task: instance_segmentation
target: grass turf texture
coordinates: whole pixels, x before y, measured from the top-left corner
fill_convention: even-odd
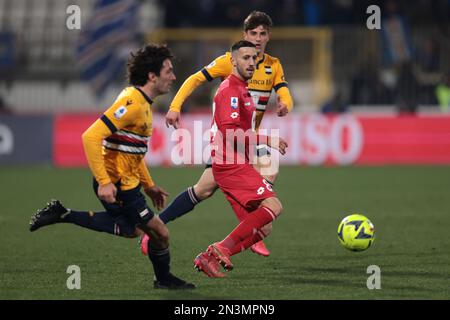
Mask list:
[[[247,251],[232,258],[236,268],[223,279],[210,279],[193,269],[193,258],[211,243],[222,239],[236,224],[236,219],[220,190],[212,199],[202,203],[191,213],[169,224],[171,235],[172,270],[175,274],[196,284],[199,288],[190,292],[172,292],[152,289],[153,272],[147,257],[142,256],[136,239],[126,239],[84,229],[74,225],[62,224],[46,227],[33,233],[28,231],[29,217],[39,208],[43,207],[50,198],[60,199],[66,206],[76,209],[102,210],[101,205],[92,193],[90,172],[85,169],[56,169],[48,167],[26,167],[0,166],[1,187],[0,230],[0,299],[419,299],[450,299],[450,233],[450,167],[417,167],[413,166],[317,168],[303,167],[283,167],[276,185],[276,190],[284,206],[284,213],[275,224],[273,233],[266,241],[272,255],[266,259]],[[359,253],[350,252],[341,247],[337,238],[337,227],[342,217],[352,213],[366,214],[376,227],[376,240],[369,250]],[[203,168],[152,168],[151,172],[156,182],[170,192],[170,200],[186,187],[196,182]],[[367,275],[366,270],[369,265],[378,265],[381,269],[381,290],[368,290],[366,286]],[[68,290],[65,283],[69,275],[66,271],[69,265],[78,265],[81,269],[81,290]]]

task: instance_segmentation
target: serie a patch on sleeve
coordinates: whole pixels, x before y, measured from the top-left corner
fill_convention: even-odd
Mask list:
[[[127,108],[124,106],[120,106],[114,113],[114,117],[118,120],[122,118],[126,113],[127,112]]]
[[[231,106],[233,109],[237,109],[238,107],[238,98],[236,97],[231,97]]]

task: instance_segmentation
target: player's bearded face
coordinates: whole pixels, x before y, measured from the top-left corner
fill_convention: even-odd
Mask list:
[[[241,77],[245,80],[252,78],[255,69],[257,54],[255,48],[247,47],[243,47],[238,50],[235,59],[235,65],[238,72]]]
[[[171,61],[167,58],[163,63],[163,65],[161,69],[159,77],[156,78],[156,84],[155,86],[159,94],[165,94],[169,92],[172,84],[175,79],[176,79]]]
[[[261,25],[258,27],[244,32],[244,40],[246,40],[255,44],[258,55],[261,53],[264,53],[265,49],[270,37],[269,32],[269,30],[268,30]]]

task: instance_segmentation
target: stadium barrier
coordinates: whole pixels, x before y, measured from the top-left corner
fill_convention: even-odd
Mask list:
[[[26,116],[0,115],[0,164],[34,164],[39,163],[52,164],[53,117],[44,115],[34,116]]]
[[[290,165],[374,165],[397,164],[450,164],[450,116],[440,115],[399,116],[391,115],[352,115],[326,116],[319,114],[301,115],[293,114],[286,118],[280,118],[269,114],[263,119],[264,128],[279,128],[280,136],[286,138],[289,145],[287,154],[280,157],[281,164]],[[210,114],[184,115],[182,121],[185,135],[181,141],[179,134],[175,130],[166,128],[163,116],[155,113],[153,120],[154,128],[146,160],[149,165],[156,166],[188,165],[197,164],[201,165],[208,156],[208,144],[211,119]],[[73,115],[68,114],[55,116],[54,133],[53,163],[58,167],[85,166],[86,161],[81,142],[81,134],[97,118],[99,114],[83,115]],[[182,153],[190,151],[188,157]],[[183,151],[178,147],[183,143]]]

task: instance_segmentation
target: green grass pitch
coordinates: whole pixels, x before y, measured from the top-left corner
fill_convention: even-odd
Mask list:
[[[42,166],[27,167],[3,166],[0,170],[1,191],[0,224],[0,299],[296,299],[450,299],[450,166],[426,167],[409,166],[363,167],[282,167],[276,186],[276,190],[284,206],[284,212],[274,224],[273,234],[265,241],[272,253],[268,259],[246,251],[232,258],[236,268],[223,279],[211,279],[193,269],[193,258],[211,243],[222,239],[236,224],[236,219],[220,190],[212,199],[202,203],[191,213],[169,224],[171,239],[172,269],[175,274],[195,283],[199,288],[189,292],[170,292],[152,289],[152,268],[147,258],[141,255],[136,239],[125,239],[84,229],[73,225],[61,224],[44,228],[32,233],[28,231],[29,217],[51,198],[58,198],[69,208],[100,210],[101,206],[92,191],[90,174],[87,169],[58,169]],[[376,228],[376,238],[373,246],[364,252],[356,253],[341,248],[337,238],[337,227],[342,217],[352,213],[361,213],[370,217]],[[171,199],[198,179],[203,168],[153,168],[151,172],[156,182],[170,192]],[[68,265],[78,265],[81,269],[81,290],[67,290],[66,281],[69,276],[66,272]],[[370,290],[366,287],[367,269],[372,264],[381,268],[381,290]]]

